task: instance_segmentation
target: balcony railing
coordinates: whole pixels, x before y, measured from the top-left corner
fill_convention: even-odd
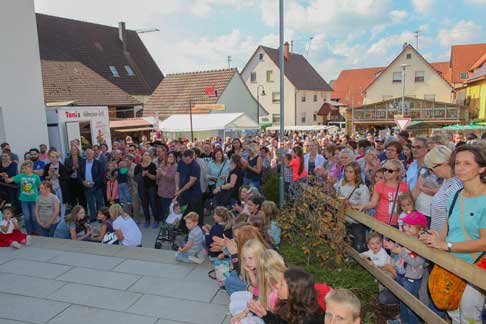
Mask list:
[[[448,106],[417,108],[404,108],[404,117],[410,117],[414,121],[426,121],[447,122],[462,121],[467,119],[467,111],[466,107]],[[385,121],[394,122],[394,115],[401,115],[402,111],[401,108],[393,107],[367,107],[354,109],[353,116],[354,122],[368,122]]]

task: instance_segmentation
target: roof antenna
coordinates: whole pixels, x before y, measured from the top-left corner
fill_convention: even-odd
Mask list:
[[[312,35],[309,39],[309,43],[307,51],[307,59],[309,58],[309,54],[311,46],[311,43],[314,37]]]
[[[228,68],[231,68],[231,64],[232,58],[231,56],[227,56]]]
[[[417,30],[413,33],[415,33],[416,45],[416,50],[420,49],[419,48],[419,36],[420,30]]]

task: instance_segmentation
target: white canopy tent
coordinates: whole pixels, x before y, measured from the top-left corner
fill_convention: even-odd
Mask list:
[[[301,125],[299,126],[285,126],[285,131],[315,131],[326,130],[333,131],[338,128],[336,126],[316,125]],[[265,129],[268,131],[278,131],[280,130],[280,126],[272,126]]]
[[[215,136],[225,137],[226,136],[240,136],[246,134],[250,134],[257,133],[259,128],[258,123],[243,113],[214,113],[210,114],[192,114],[192,121],[194,137],[199,139],[203,139]],[[189,114],[173,115],[164,120],[159,123],[159,128],[167,137],[174,138],[183,137],[190,138],[191,129],[190,118]]]

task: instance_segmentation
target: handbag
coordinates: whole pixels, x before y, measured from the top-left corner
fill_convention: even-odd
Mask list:
[[[115,233],[113,232],[111,233],[106,233],[103,238],[102,241],[103,244],[118,244],[118,240],[119,241]]]
[[[220,177],[223,170],[227,161],[226,159],[225,159],[223,164],[220,169],[216,178],[215,184],[211,185],[208,185],[208,189],[211,194],[212,194],[213,190],[216,188],[216,184],[219,178]]]
[[[429,277],[428,286],[431,297],[436,307],[442,310],[454,310],[458,308],[460,304],[464,290],[467,284],[465,280],[436,264],[432,270]],[[448,215],[449,219],[451,215],[458,197],[460,194],[461,213],[461,223],[466,241],[471,239],[465,227],[464,220],[464,206],[463,197],[461,194],[462,189],[455,193]],[[481,266],[484,253],[475,260],[474,264]],[[479,253],[472,253],[475,257]]]

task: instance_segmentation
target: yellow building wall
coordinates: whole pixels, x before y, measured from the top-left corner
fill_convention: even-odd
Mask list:
[[[470,108],[476,109],[479,111],[478,118],[481,119],[486,119],[486,80],[473,84],[469,85],[466,90],[466,96],[470,98]]]
[[[423,99],[427,95],[435,95],[435,101],[451,103],[451,95],[452,87],[447,84],[435,71],[434,69],[421,58],[418,55],[412,48],[407,48],[387,70],[382,73],[366,91],[365,104],[369,104],[382,101],[385,99],[398,98],[402,95],[402,82],[393,82],[393,73],[402,71],[401,64],[407,64],[405,79],[405,96],[414,97],[418,99]],[[415,82],[415,71],[424,71],[424,82]],[[410,53],[409,58],[406,57]]]

